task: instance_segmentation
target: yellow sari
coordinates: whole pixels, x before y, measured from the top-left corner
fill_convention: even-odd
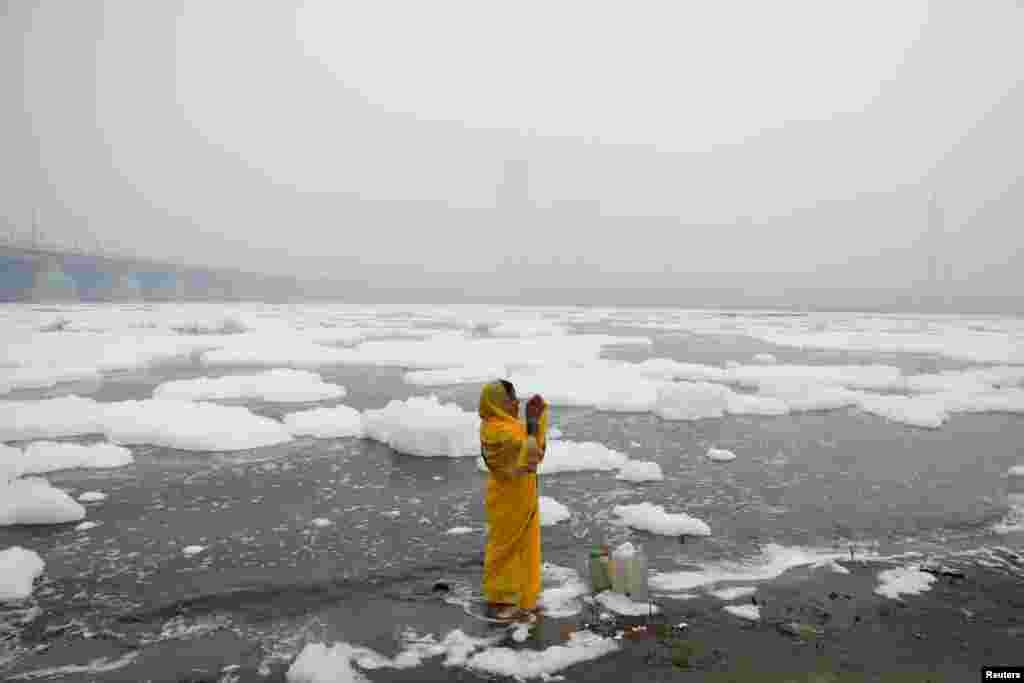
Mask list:
[[[535,609],[541,587],[541,548],[537,478],[535,473],[521,473],[531,455],[538,460],[543,458],[548,420],[548,405],[544,404],[538,424],[538,432],[535,438],[528,437],[524,423],[505,411],[506,392],[500,381],[483,386],[479,406],[479,414],[482,421],[480,431],[482,454],[490,472],[487,484],[485,503],[488,531],[484,562],[483,591],[488,602],[515,605],[522,609]]]

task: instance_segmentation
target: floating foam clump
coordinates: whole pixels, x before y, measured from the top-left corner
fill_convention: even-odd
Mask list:
[[[55,471],[75,469],[97,469],[121,467],[132,463],[134,459],[129,449],[111,443],[98,443],[86,445],[72,443],[45,441],[39,441],[29,444],[23,452],[13,448],[0,448],[0,471],[7,470],[17,476],[46,473]]]
[[[248,336],[236,342],[229,342],[222,347],[204,352],[200,359],[204,366],[263,366],[310,367],[358,363],[358,357],[354,350],[323,345],[305,339],[297,338],[293,335],[261,334],[253,336]]]
[[[776,397],[746,394],[731,392],[727,397],[726,413],[740,415],[752,415],[775,416],[788,414],[790,409],[786,402]]]
[[[733,460],[737,457],[734,453],[728,450],[715,448],[710,448],[707,452],[706,457],[712,461],[721,462],[728,462]]]
[[[542,566],[542,582],[544,587],[538,600],[538,605],[542,608],[545,615],[552,618],[564,618],[573,616],[581,611],[581,605],[578,599],[589,592],[589,587],[574,570],[545,562]]]
[[[724,382],[755,388],[765,384],[781,382],[797,382],[839,386],[854,389],[872,389],[879,390],[905,388],[905,380],[899,367],[883,365],[844,365],[840,366],[822,365],[759,365],[745,366],[741,365],[730,369],[725,375]]]
[[[571,514],[568,508],[554,499],[546,496],[539,496],[539,506],[540,522],[541,526],[552,526],[558,523],[569,519]]]
[[[249,449],[280,444],[292,440],[291,434],[279,421],[256,415],[243,406],[225,406],[211,403],[158,399],[105,404],[102,419],[104,431],[111,440],[123,444],[150,444],[192,451],[227,451]]]
[[[95,367],[78,368],[49,365],[29,365],[13,367],[0,367],[0,394],[8,393],[17,389],[42,388],[50,387],[63,382],[86,381],[100,381],[101,375]]]
[[[15,546],[0,551],[0,601],[10,601],[26,599],[31,595],[34,581],[42,574],[45,564],[39,555],[34,551]]]
[[[751,621],[756,621],[760,620],[760,610],[759,606],[750,604],[751,605],[728,605],[723,608],[723,610],[739,618]]]
[[[546,475],[564,472],[572,472],[592,470],[613,470],[621,468],[628,462],[628,458],[625,454],[612,450],[600,443],[594,442],[575,442],[556,440],[552,440],[547,443],[546,452],[543,460],[538,467],[538,474]]]
[[[932,583],[936,581],[936,576],[911,567],[903,567],[880,572],[877,577],[881,584],[873,591],[880,595],[894,599],[899,599],[900,594],[909,594],[914,595],[922,593],[930,589]]]
[[[864,412],[882,417],[888,420],[922,428],[938,429],[945,422],[948,416],[945,406],[941,400],[936,400],[933,396],[925,397],[914,397],[869,395],[865,394],[859,401],[859,407]]]
[[[82,373],[82,379],[88,379],[100,372],[140,368],[159,362],[188,357],[191,352],[216,346],[216,342],[172,334],[160,334],[134,328],[102,333],[84,332],[35,333],[7,343],[5,347],[5,364],[30,368],[61,368],[60,372],[54,376],[58,378],[65,368]]]
[[[713,565],[701,571],[684,571],[659,573],[652,576],[650,581],[651,589],[667,592],[683,592],[721,582],[746,583],[774,579],[793,567],[810,566],[815,567],[827,565],[844,556],[840,553],[825,552],[810,549],[787,547],[774,544],[767,544],[760,555],[744,562]]]
[[[658,463],[649,461],[639,461],[629,460],[621,466],[617,479],[635,482],[660,481],[664,479],[662,469]]]
[[[729,405],[729,396],[735,393],[723,386],[704,382],[679,382],[658,387],[656,401],[653,413],[664,420],[695,420],[709,418],[719,418],[725,415]]]
[[[638,602],[631,600],[628,596],[611,591],[603,591],[595,596],[596,601],[609,610],[618,614],[626,616],[645,616],[651,614],[657,614],[661,611],[659,607],[648,602]]]
[[[781,401],[792,412],[806,412],[824,410],[833,410],[858,405],[860,400],[865,394],[838,386],[818,383],[807,380],[784,379],[760,380],[758,387],[759,395]]]
[[[82,520],[85,516],[85,507],[72,499],[62,490],[55,488],[45,479],[34,477],[12,480],[6,484],[0,484],[0,526],[23,524],[33,525],[44,524],[56,524]]]
[[[99,403],[91,399],[73,395],[36,401],[0,401],[0,441],[12,441],[102,433],[102,410]]]
[[[620,362],[594,359],[581,359],[562,363],[550,362],[542,365],[524,368],[512,374],[509,379],[516,387],[518,393],[524,397],[539,392],[551,405],[574,406],[594,406],[600,410],[612,412],[650,412],[656,403],[658,389],[664,382],[649,379],[639,375],[626,364]]]
[[[723,601],[730,601],[752,595],[756,592],[756,587],[750,586],[737,586],[713,591],[709,591],[709,594]]]
[[[479,430],[480,420],[476,414],[464,411],[453,403],[441,404],[435,395],[425,397],[412,397],[405,401],[392,400],[382,409],[365,411],[361,419],[365,436],[386,444],[398,452],[409,455],[451,457],[479,456],[480,452]]]
[[[444,655],[443,666],[465,666],[470,655],[476,651],[494,644],[500,640],[500,636],[489,638],[473,638],[457,629],[449,633],[439,642],[431,635],[419,636],[410,630],[402,634],[403,648],[394,658],[388,658],[369,648],[356,646],[341,641],[329,646],[323,643],[308,643],[293,662],[286,674],[286,679],[291,683],[333,683],[357,681],[363,683],[368,680],[359,670],[394,669],[402,670],[421,666],[424,660]]]
[[[490,335],[497,337],[532,337],[558,335],[566,335],[567,331],[564,326],[550,321],[535,318],[531,319],[521,319],[505,320],[490,327]]]
[[[291,683],[362,683],[368,680],[351,665],[354,649],[346,643],[336,643],[330,647],[322,643],[308,643],[291,664],[286,674],[286,680]]]
[[[364,437],[362,415],[358,410],[347,406],[339,405],[328,408],[316,408],[305,411],[290,413],[284,416],[284,424],[292,435],[306,435],[322,438]]]
[[[209,403],[158,399],[103,403],[75,396],[36,401],[0,401],[0,440],[19,440],[100,433],[121,444],[149,444],[196,451],[240,450],[279,444],[291,440],[291,436],[282,423],[255,414],[242,406],[225,406]]]
[[[87,491],[78,496],[78,502],[100,502],[106,500],[108,494],[96,491]]]
[[[640,504],[615,506],[612,512],[621,517],[624,523],[633,528],[661,535],[676,536],[684,535],[701,536],[707,536],[711,533],[710,528],[707,524],[700,520],[683,513],[670,514],[665,512],[664,507],[645,502]]]
[[[691,382],[723,382],[727,375],[723,369],[713,366],[691,363],[685,363],[663,358],[654,358],[637,363],[632,366],[635,371],[643,376],[665,380],[687,380]]]
[[[276,402],[305,402],[344,397],[347,390],[342,386],[324,382],[319,374],[313,372],[283,368],[279,368],[255,375],[231,375],[215,378],[203,377],[194,379],[165,382],[156,387],[153,392],[154,398],[166,398],[196,401],[203,400],[242,398]]]
[[[598,658],[616,651],[620,648],[616,641],[588,631],[576,631],[571,634],[565,645],[554,645],[539,651],[526,649],[518,650],[502,647],[489,648],[472,656],[466,664],[469,669],[479,672],[523,679],[542,678],[556,673],[573,665]]]
[[[224,316],[226,317],[203,320],[176,321],[169,324],[170,328],[179,334],[196,335],[210,335],[237,334],[248,331],[249,327],[237,316]]]
[[[423,370],[407,372],[403,377],[405,383],[421,386],[440,386],[473,383],[486,383],[495,379],[507,376],[507,368],[503,365],[487,365],[483,366],[460,367],[432,370]]]
[[[21,450],[13,447],[0,444],[0,487],[4,486],[7,482],[20,476],[22,473],[21,469],[22,465],[23,455]]]

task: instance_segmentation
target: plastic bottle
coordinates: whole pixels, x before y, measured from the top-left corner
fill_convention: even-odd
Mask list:
[[[619,546],[612,554],[611,561],[614,567],[612,579],[612,590],[615,592],[628,595],[628,589],[633,561],[635,554],[635,549],[630,542],[626,542]]]
[[[594,593],[609,589],[611,585],[610,573],[611,569],[608,554],[608,550],[607,546],[598,546],[591,551],[590,566],[591,588]]]
[[[648,565],[646,556],[641,546],[638,546],[631,563],[627,588],[628,594],[634,602],[649,602],[648,576]]]

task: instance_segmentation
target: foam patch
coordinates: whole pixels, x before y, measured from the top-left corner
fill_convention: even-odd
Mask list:
[[[305,402],[344,397],[347,390],[342,386],[324,382],[319,374],[307,371],[281,368],[254,375],[231,375],[214,378],[204,377],[186,380],[178,380],[162,383],[154,389],[153,397],[195,401],[238,398],[259,400],[271,402]]]

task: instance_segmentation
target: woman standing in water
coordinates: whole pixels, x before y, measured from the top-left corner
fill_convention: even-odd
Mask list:
[[[488,604],[488,616],[502,621],[535,620],[541,585],[541,548],[536,467],[544,457],[548,416],[547,405],[539,395],[534,395],[526,404],[526,425],[519,420],[519,406],[514,386],[508,381],[500,380],[484,385],[479,403],[481,454],[490,472],[487,484],[485,503],[488,531],[484,562],[483,591]]]

